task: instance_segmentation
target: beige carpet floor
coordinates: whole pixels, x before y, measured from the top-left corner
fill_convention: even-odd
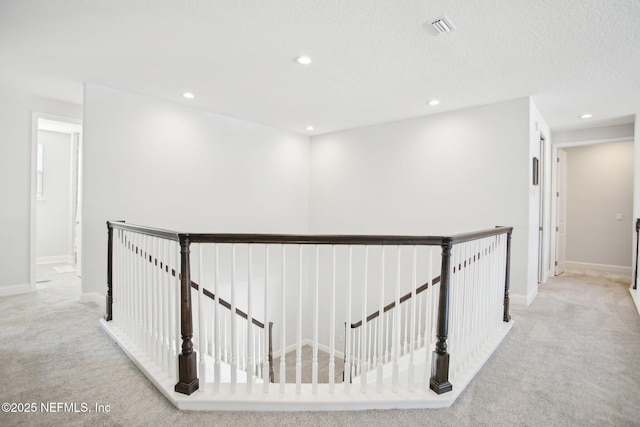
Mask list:
[[[218,426],[495,426],[640,426],[640,320],[625,285],[610,279],[566,274],[551,280],[540,288],[538,296],[530,307],[513,306],[514,327],[500,347],[452,407],[438,410],[401,410],[334,412],[183,412],[174,408],[139,371],[99,326],[100,313],[95,305],[79,303],[80,287],[75,272],[51,276],[50,281],[39,284],[37,293],[0,298],[0,402],[38,404],[36,413],[0,413],[0,426],[32,425],[71,426],[205,425]],[[86,404],[89,412],[42,413],[40,402],[59,403]],[[95,404],[109,405],[109,412],[95,412]]]

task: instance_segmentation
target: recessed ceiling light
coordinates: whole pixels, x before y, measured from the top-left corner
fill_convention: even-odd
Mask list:
[[[593,117],[593,115],[588,113],[586,114],[584,114],[580,116],[581,119],[585,119]]]
[[[306,129],[308,131],[313,131],[314,129],[314,127],[312,126],[307,126]]]
[[[433,100],[428,101],[428,105],[432,106],[436,106],[439,105],[440,101],[436,99],[431,99]]]
[[[184,94],[183,92],[183,97],[188,99],[192,99],[194,98],[194,94],[190,92],[185,92]]]
[[[447,33],[455,30],[456,28],[446,16],[443,16],[438,18],[431,22],[431,25],[441,34]]]
[[[297,62],[302,65],[307,65],[311,64],[312,61],[310,57],[306,56],[301,56],[297,58],[296,57],[296,62]]]

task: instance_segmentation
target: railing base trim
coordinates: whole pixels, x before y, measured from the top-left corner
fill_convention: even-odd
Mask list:
[[[632,297],[632,299],[634,303],[639,315],[640,315],[640,290],[631,288],[629,290]]]
[[[385,409],[425,409],[449,407],[454,403],[511,329],[515,322],[503,323],[484,346],[461,372],[449,376],[454,387],[451,392],[439,395],[430,390],[421,388],[416,385],[414,392],[408,392],[404,386],[399,392],[393,392],[390,384],[385,385],[381,393],[375,392],[375,384],[370,384],[368,392],[362,394],[358,384],[352,384],[350,393],[345,392],[342,384],[336,384],[334,394],[328,393],[328,384],[320,384],[317,394],[312,393],[311,384],[303,384],[301,394],[295,394],[295,384],[286,384],[285,393],[279,393],[279,384],[270,384],[270,393],[263,393],[261,384],[258,388],[254,385],[252,393],[248,393],[244,384],[238,384],[236,393],[232,393],[228,384],[222,384],[219,392],[215,392],[213,383],[200,384],[202,390],[189,396],[174,391],[175,379],[170,378],[153,363],[132,340],[127,337],[118,326],[117,319],[107,322],[101,318],[102,328],[155,386],[177,409],[208,411],[222,410],[245,411],[297,411],[318,410],[323,411]]]

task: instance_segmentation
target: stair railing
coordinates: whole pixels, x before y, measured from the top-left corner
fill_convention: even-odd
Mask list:
[[[213,331],[214,340],[228,332],[231,338],[231,393],[236,389],[238,363],[252,366],[256,354],[248,353],[246,359],[239,358],[239,336],[249,344],[254,338],[253,298],[255,261],[251,259],[255,247],[262,258],[264,295],[272,284],[270,256],[274,255],[273,245],[279,247],[281,267],[278,287],[281,294],[278,339],[280,347],[280,392],[285,393],[285,355],[292,335],[296,354],[296,393],[302,393],[301,379],[303,331],[313,330],[312,393],[318,393],[318,324],[327,320],[320,317],[319,288],[331,289],[329,332],[330,372],[335,371],[336,289],[346,287],[345,317],[349,323],[356,298],[351,287],[355,285],[353,255],[355,247],[364,248],[364,277],[361,288],[362,314],[367,312],[368,283],[378,280],[378,315],[361,324],[364,332],[369,322],[391,316],[386,325],[395,332],[385,337],[382,320],[375,331],[377,340],[361,332],[362,342],[355,351],[361,352],[355,359],[345,353],[346,365],[353,360],[361,360],[362,391],[366,390],[367,375],[366,360],[372,355],[376,361],[377,388],[380,392],[385,386],[385,365],[390,366],[394,392],[399,388],[399,368],[403,344],[413,358],[416,347],[415,338],[424,334],[424,341],[436,347],[434,352],[424,351],[425,382],[438,394],[452,390],[449,374],[461,370],[500,322],[509,320],[509,275],[511,228],[504,227],[452,236],[324,236],[180,233],[126,224],[122,222],[108,222],[109,238],[106,320],[122,320],[122,326],[134,341],[150,349],[177,379],[175,391],[189,395],[199,387],[199,379],[205,372],[202,354],[199,365],[194,341],[206,350],[207,335],[194,338],[194,318],[201,334],[205,328],[200,325],[206,311],[200,308],[208,285],[199,286],[192,281],[191,244],[210,245],[216,250],[213,296],[219,295],[217,274],[225,268],[229,271],[230,313],[237,313],[239,301],[236,295],[241,280],[247,280],[246,317],[246,336],[238,332],[238,322],[232,321],[229,329]],[[418,259],[416,251],[440,245],[440,281],[430,280],[425,288],[419,287],[416,269],[431,260]],[[386,289],[395,293],[394,302],[385,304],[386,254],[394,246],[396,256],[395,278]],[[412,247],[411,274],[411,297],[401,296],[401,284],[408,275],[401,265],[408,263],[400,248]],[[374,278],[367,258],[371,248],[380,248],[379,277]],[[307,288],[313,289],[309,316],[311,324],[303,323],[303,289]],[[237,247],[247,248],[243,263],[246,267],[246,275],[240,279],[235,256]],[[231,248],[231,259],[226,267],[218,263],[218,248],[225,245]],[[416,319],[418,297],[430,294],[431,298],[420,317]],[[338,276],[342,258],[335,256],[339,249],[343,255],[348,248],[347,274]],[[269,391],[269,379],[273,380],[273,370],[262,368],[264,391]],[[295,334],[288,325],[287,308],[295,308]],[[119,245],[115,245],[114,231],[132,234]],[[152,257],[147,245],[158,246],[159,256]],[[353,347],[348,332],[345,337],[346,353]],[[251,392],[253,375],[247,375],[247,392]],[[271,308],[264,297],[264,315],[268,316]],[[197,307],[192,303],[194,290],[200,295]],[[320,259],[328,250],[333,254],[326,263]],[[334,378],[329,374],[329,391],[334,392]],[[292,307],[289,297],[292,290],[298,301]],[[411,315],[401,313],[400,306],[408,304],[412,308],[404,310]],[[262,360],[263,366],[274,356],[270,354]],[[179,274],[169,266],[180,265]],[[349,391],[351,384],[345,380],[345,391]],[[454,349],[454,359],[450,361],[450,349]],[[410,375],[408,388],[415,386]],[[166,306],[167,319],[160,314]],[[310,253],[315,247],[315,264]],[[325,279],[325,270],[334,272]],[[290,274],[291,267],[296,269],[295,277]],[[138,264],[149,257],[141,269]],[[400,341],[408,335],[406,346]],[[118,284],[114,292],[114,277]],[[427,277],[435,277],[430,270]],[[371,342],[377,347],[375,354]]]
[[[114,264],[122,267],[118,273],[123,285],[115,298],[116,313],[127,332],[136,340],[144,342],[144,352],[171,376],[179,375],[180,364],[177,372],[171,360],[179,356],[180,340],[178,331],[182,329],[183,318],[178,311],[182,306],[180,285],[184,282],[190,283],[191,290],[197,300],[199,310],[216,312],[218,317],[229,323],[241,321],[248,322],[248,314],[236,307],[233,312],[230,303],[181,273],[184,264],[179,272],[173,267],[178,261],[170,254],[176,250],[171,248],[171,241],[180,240],[179,235],[167,231],[126,224],[122,221],[108,222],[108,285],[105,320],[110,322],[114,315],[114,297],[113,292]],[[249,376],[263,378],[273,383],[272,321],[267,326],[252,316],[251,324],[264,331],[265,340],[257,340],[256,353],[260,355],[257,364],[243,363]],[[212,339],[207,336],[206,328],[200,323],[191,334],[196,348],[201,348],[200,372],[203,383],[206,381],[204,359]],[[197,389],[189,369],[190,360],[188,355],[182,358],[183,377],[176,386],[176,391],[191,393]],[[218,342],[219,353],[226,355],[220,359],[227,363],[228,341]],[[181,243],[181,261],[185,254]],[[218,314],[217,307],[223,308]]]

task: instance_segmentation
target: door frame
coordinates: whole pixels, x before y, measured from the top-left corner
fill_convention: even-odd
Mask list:
[[[35,291],[37,278],[36,271],[36,260],[37,256],[36,245],[37,228],[36,223],[37,206],[36,183],[37,153],[38,133],[39,127],[38,123],[40,119],[55,121],[82,126],[82,120],[75,118],[44,113],[32,111],[31,136],[31,155],[30,178],[30,247],[29,251],[30,257],[29,287],[31,292]]]
[[[593,140],[587,140],[561,143],[551,144],[552,158],[552,163],[557,161],[558,153],[558,149],[585,146],[599,144],[634,141],[634,136],[627,136],[625,137],[608,138]],[[552,263],[551,263],[549,272],[550,276],[555,276],[555,262],[557,262],[557,243],[558,233],[555,231],[558,226],[557,219],[557,197],[551,197],[551,242],[550,246]],[[555,194],[559,190],[558,185],[557,168],[551,168],[552,194]],[[634,163],[634,169],[637,167]]]

